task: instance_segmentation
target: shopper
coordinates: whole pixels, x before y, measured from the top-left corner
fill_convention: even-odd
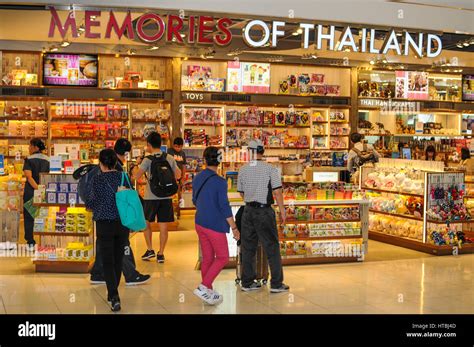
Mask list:
[[[271,272],[271,292],[275,293],[288,291],[290,287],[283,283],[283,274],[275,212],[272,207],[274,194],[278,204],[281,222],[284,223],[286,219],[286,213],[283,202],[281,174],[277,168],[263,161],[264,147],[260,140],[251,140],[248,145],[251,162],[243,166],[240,170],[238,176],[237,188],[246,203],[242,219],[241,241],[242,259],[242,291],[260,290],[261,284],[256,281],[256,270],[255,259],[259,240],[267,256]]]
[[[466,175],[474,175],[474,160],[471,156],[470,151],[467,147],[462,147],[461,150],[461,163],[460,168],[465,171]]]
[[[168,223],[174,222],[174,214],[172,202],[172,195],[163,197],[156,196],[152,191],[151,186],[152,174],[157,178],[163,175],[166,175],[169,170],[174,174],[174,179],[178,180],[181,176],[181,172],[177,165],[175,159],[171,156],[161,151],[161,136],[157,132],[153,132],[147,136],[147,151],[152,154],[144,158],[139,168],[132,179],[136,180],[140,179],[142,175],[146,173],[147,183],[145,190],[144,205],[145,218],[147,219],[147,227],[144,233],[147,249],[146,253],[142,256],[142,260],[149,260],[156,256],[153,249],[151,223],[157,221],[160,229],[160,248],[158,253],[156,254],[157,262],[164,263],[165,259],[164,253],[168,237]],[[151,172],[155,170],[162,170],[158,172]]]
[[[85,202],[88,209],[92,210],[95,223],[99,247],[104,269],[104,273],[107,289],[107,299],[111,305],[111,310],[115,312],[121,310],[121,305],[118,290],[121,276],[123,259],[129,235],[129,230],[122,225],[116,204],[115,195],[121,183],[123,173],[118,171],[116,167],[118,161],[116,153],[111,149],[103,149],[99,155],[99,163],[102,173],[93,177],[91,193]]]
[[[233,217],[227,194],[227,184],[226,180],[217,174],[220,152],[218,148],[214,147],[207,147],[203,154],[206,164],[206,168],[193,179],[193,202],[196,207],[195,224],[196,230],[200,243],[202,257],[201,266],[201,283],[193,293],[206,303],[213,305],[222,301],[222,295],[213,289],[213,282],[227,263],[229,259],[229,253],[226,234],[231,227],[233,233],[234,239],[238,240],[240,235]]]
[[[177,184],[179,185],[178,192],[178,198],[181,204],[182,193],[182,189],[186,175],[186,155],[183,150],[184,142],[183,138],[178,137],[174,139],[172,148],[169,148],[167,152],[170,155],[174,158],[178,166],[181,171],[181,177]],[[180,210],[178,207],[178,217],[180,217]]]
[[[425,160],[430,161],[436,161],[436,151],[434,146],[432,145],[428,145],[425,151]]]
[[[138,285],[143,284],[149,281],[151,275],[145,275],[141,274],[137,271],[133,252],[130,243],[129,239],[127,239],[127,244],[125,245],[125,249],[122,266],[123,273],[127,286]],[[120,172],[124,171],[126,164],[126,154],[130,152],[132,147],[131,142],[124,138],[119,138],[114,145],[114,150],[117,156],[117,161],[116,170]],[[97,249],[95,262],[91,270],[91,276],[90,280],[92,284],[100,284],[105,283],[105,278],[103,272],[103,264],[100,252],[99,240],[97,238],[96,249]]]
[[[25,159],[23,167],[24,176],[26,177],[26,182],[24,187],[23,202],[25,203],[31,200],[34,195],[34,190],[38,189],[38,185],[40,182],[40,173],[48,173],[50,169],[49,157],[43,153],[45,151],[46,147],[43,141],[37,137],[30,140],[29,149],[29,156]],[[35,242],[33,234],[34,224],[34,218],[24,206],[24,236],[27,243],[30,248],[35,247]]]
[[[349,151],[347,161],[347,170],[351,173],[352,181],[358,183],[358,168],[366,163],[373,163],[378,162],[380,157],[379,153],[375,150],[373,146],[364,141],[362,135],[358,133],[354,133],[350,135],[350,139],[353,144],[353,148]]]

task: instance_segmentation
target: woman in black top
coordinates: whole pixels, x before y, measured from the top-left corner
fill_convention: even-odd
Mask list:
[[[26,178],[26,181],[24,189],[23,200],[24,203],[32,199],[34,195],[34,190],[36,190],[40,181],[40,173],[48,173],[50,168],[49,157],[42,153],[46,148],[44,143],[40,138],[35,138],[30,140],[29,151],[30,155],[24,161],[23,171]],[[35,246],[35,241],[33,236],[34,218],[24,207],[24,221],[25,239],[30,247]]]
[[[108,293],[108,301],[110,302],[112,311],[119,311],[121,307],[118,289],[121,277],[123,256],[129,235],[129,230],[122,225],[116,203],[115,194],[121,184],[122,172],[116,171],[117,159],[117,154],[111,149],[105,149],[100,152],[99,157],[100,167],[102,172],[94,177],[92,183],[92,191],[85,202],[88,209],[92,210],[97,232],[98,243],[103,263],[104,275]],[[124,184],[131,188],[125,180]]]

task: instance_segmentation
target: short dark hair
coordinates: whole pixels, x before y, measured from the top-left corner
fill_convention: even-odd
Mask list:
[[[40,151],[44,151],[46,148],[46,146],[44,142],[39,138],[34,138],[30,140],[30,144],[33,146],[37,147]]]
[[[220,158],[220,149],[216,147],[210,146],[205,149],[203,155],[204,158],[207,166],[218,166],[220,163],[219,156]]]
[[[103,149],[99,154],[99,159],[100,163],[101,163],[109,169],[114,169],[116,166],[118,160],[117,155],[113,149],[107,148],[108,149]]]
[[[126,152],[130,152],[132,148],[132,145],[129,140],[128,140],[124,138],[119,138],[115,143],[114,147],[114,151],[119,155],[125,155]]]
[[[352,143],[357,143],[361,141],[362,139],[363,138],[361,134],[357,133],[353,133],[350,135],[350,139]]]
[[[184,144],[184,142],[183,138],[179,137],[178,137],[174,139],[173,144],[179,146],[183,146]]]
[[[151,146],[151,147],[156,149],[161,147],[162,142],[161,135],[158,133],[154,131],[155,132],[151,132],[147,137],[147,144],[148,142]]]
[[[465,147],[462,147],[461,150],[461,159],[463,160],[470,159],[471,157],[469,149]]]

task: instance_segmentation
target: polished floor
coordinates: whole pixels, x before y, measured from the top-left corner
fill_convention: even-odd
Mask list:
[[[191,293],[200,280],[200,273],[194,270],[198,254],[197,239],[189,221],[182,222],[183,231],[170,233],[166,264],[138,260],[144,249],[143,235],[134,236],[131,243],[134,250],[139,271],[153,275],[151,281],[145,285],[134,287],[127,287],[122,283],[119,290],[122,300],[122,313],[146,313],[167,314],[212,313],[225,314],[244,313],[248,314],[257,313],[268,314],[291,313],[319,314],[350,313],[372,314],[381,313],[395,314],[400,313],[427,314],[458,313],[474,313],[474,255],[451,256],[437,257],[376,242],[369,242],[369,253],[364,262],[356,263],[285,267],[285,282],[291,286],[290,293],[270,294],[266,288],[257,292],[247,293],[241,292],[234,282],[235,270],[224,270],[215,283],[215,288],[224,295],[224,302],[217,306],[206,306]],[[0,313],[77,313],[82,314],[111,313],[106,301],[105,285],[93,286],[89,284],[88,274],[55,274],[35,273],[28,258],[0,258]],[[158,242],[158,234],[154,234],[154,242]]]

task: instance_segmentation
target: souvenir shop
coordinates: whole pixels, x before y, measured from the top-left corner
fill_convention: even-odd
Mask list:
[[[37,271],[85,272],[94,258],[94,226],[77,193],[77,183],[70,174],[79,166],[97,160],[98,151],[124,136],[134,144],[128,160],[135,161],[144,154],[145,138],[152,130],[161,133],[165,150],[175,137],[182,136],[187,160],[182,195],[174,199],[175,210],[184,218],[192,218],[192,179],[203,167],[202,151],[207,146],[220,146],[224,152],[220,174],[228,180],[229,199],[236,210],[241,203],[236,187],[238,168],[248,161],[246,146],[255,137],[264,142],[266,160],[281,168],[288,219],[278,230],[284,264],[311,264],[329,262],[361,261],[370,250],[369,239],[438,255],[473,252],[474,238],[470,223],[474,215],[474,176],[462,168],[461,147],[474,152],[471,142],[474,119],[474,38],[460,34],[441,34],[401,28],[263,18],[249,18],[177,11],[136,11],[72,9],[48,7],[40,11],[10,9],[10,18],[33,30],[19,31],[12,21],[0,24],[0,205],[1,245],[5,251],[22,241],[22,166],[31,137],[44,138],[51,160],[51,173],[42,175],[39,189],[26,208],[35,214],[34,234],[39,246],[33,262]],[[362,167],[356,184],[347,172],[347,155],[351,148],[350,133],[359,132],[383,156],[377,164]],[[436,161],[424,161],[427,146],[434,146]],[[235,243],[229,240],[231,256],[235,257]],[[171,228],[180,230],[180,219]]]

